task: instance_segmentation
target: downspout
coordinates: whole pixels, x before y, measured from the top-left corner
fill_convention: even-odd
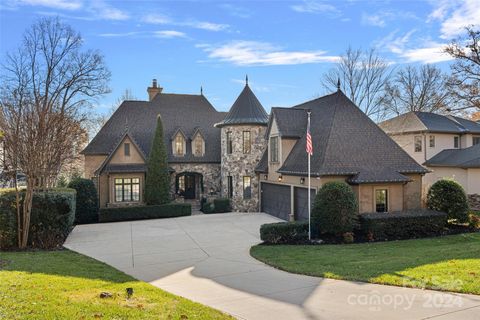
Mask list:
[[[428,161],[427,160],[427,147],[426,138],[426,134],[425,132],[423,133],[424,139],[424,162]]]

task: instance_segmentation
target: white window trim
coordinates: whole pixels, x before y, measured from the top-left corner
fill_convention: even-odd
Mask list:
[[[184,135],[180,132],[178,132],[175,136],[172,142],[172,152],[173,150],[172,154],[176,157],[181,157],[185,156],[186,150],[186,139]],[[176,153],[176,141],[178,136],[181,136],[183,140],[183,154],[180,154]]]

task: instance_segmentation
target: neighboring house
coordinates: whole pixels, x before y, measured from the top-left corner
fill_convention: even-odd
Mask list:
[[[431,172],[424,177],[424,193],[436,181],[443,178],[451,178],[460,183],[469,195],[480,194],[480,123],[454,116],[448,116],[424,112],[410,112],[378,124],[382,129],[419,163],[426,165]]]
[[[428,171],[416,162],[390,138],[352,102],[339,90],[335,93],[289,108],[273,108],[267,130],[268,148],[257,168],[261,183],[261,210],[287,220],[292,212],[296,219],[304,219],[308,217],[307,167],[306,140],[307,110],[311,110],[311,132],[313,144],[313,155],[311,159],[311,174],[312,198],[320,186],[329,181],[345,181],[351,185],[359,201],[359,213],[373,212],[400,211],[421,207],[421,195],[422,175]]]
[[[228,113],[216,111],[203,95],[167,94],[155,82],[148,89],[149,101],[124,101],[84,151],[86,177],[94,179],[98,186],[101,207],[139,204],[143,203],[144,182],[147,171],[146,163],[155,131],[157,115],[162,117],[170,170],[172,195],[190,200],[208,196],[230,198],[234,211],[252,212],[261,210],[284,219],[307,219],[307,155],[305,151],[305,139],[308,108],[312,113],[311,131],[314,149],[312,160],[312,196],[326,181],[345,181],[352,186],[359,200],[360,213],[378,211],[398,211],[421,207],[422,175],[428,171],[416,162],[390,138],[340,91],[291,108],[273,108],[269,117],[247,83]]]

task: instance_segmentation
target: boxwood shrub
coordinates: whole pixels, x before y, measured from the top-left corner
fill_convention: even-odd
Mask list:
[[[76,190],[63,188],[64,189],[53,189],[46,192],[35,192],[33,198],[28,246],[34,248],[41,248],[43,249],[54,248],[62,245],[66,237],[72,228],[75,216],[76,198]],[[0,194],[0,249],[8,249],[17,247],[17,228],[16,199],[15,192],[11,190]],[[21,204],[24,197],[24,191],[20,192]]]
[[[468,213],[469,209],[467,196],[462,186],[453,180],[445,180],[440,180],[434,183],[430,188],[427,195],[427,205],[429,209],[445,212],[447,213],[449,219],[455,220],[462,223],[468,222]]]
[[[430,210],[412,210],[410,211],[387,213],[368,213],[359,215],[361,231],[370,238],[377,240],[394,240],[416,238],[430,236],[435,236],[441,234],[445,227],[447,222],[447,214],[442,212]]]
[[[308,222],[280,222],[276,223],[263,224],[260,229],[260,234],[261,240],[268,244],[295,244],[304,243],[308,241]]]
[[[201,202],[201,211],[205,214],[230,212],[231,210],[230,199],[226,198],[218,198],[213,200],[213,203],[206,200]]]
[[[170,203],[172,204],[141,206],[131,206],[112,208],[102,208],[99,212],[99,222],[111,222],[135,220],[148,219],[170,218],[172,217],[187,216],[191,215],[191,205],[186,203]]]
[[[77,198],[75,220],[75,224],[83,224],[94,223],[98,222],[98,211],[99,209],[97,192],[94,184],[92,180],[80,178],[76,178],[69,183],[68,187],[76,190],[77,194]]]

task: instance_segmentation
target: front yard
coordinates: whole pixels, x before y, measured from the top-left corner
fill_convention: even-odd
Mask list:
[[[410,240],[342,245],[258,245],[251,248],[251,255],[259,260],[277,268],[294,273],[337,279],[354,280],[382,284],[433,289],[465,293],[480,294],[480,233],[472,233],[441,237]]]
[[[205,306],[165,292],[146,283],[138,281],[127,275],[98,261],[70,251],[17,252],[0,252],[0,319],[186,319],[232,319],[220,312]],[[131,298],[127,299],[126,288],[133,288],[134,292]],[[109,298],[100,298],[101,292],[108,292],[113,295]]]

